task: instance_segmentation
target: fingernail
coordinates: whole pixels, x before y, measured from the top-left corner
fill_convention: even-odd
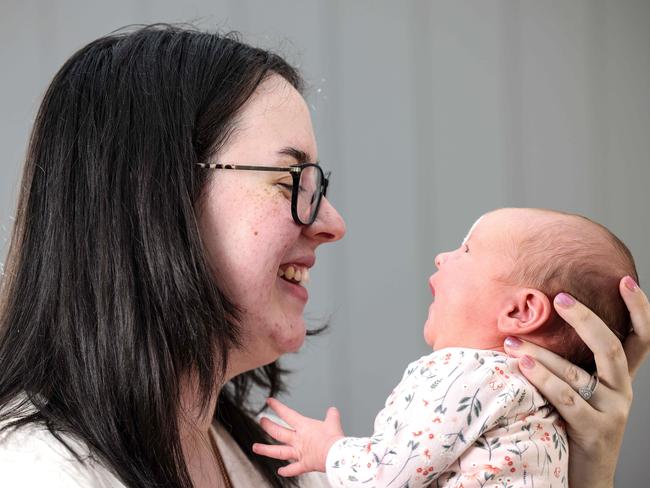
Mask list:
[[[627,288],[631,291],[635,291],[638,289],[638,285],[635,281],[634,279],[627,275],[624,279],[624,283]]]
[[[516,337],[508,336],[504,341],[506,346],[513,349],[517,349],[522,345],[522,341]]]
[[[519,360],[519,364],[525,368],[527,369],[531,369],[535,367],[535,360],[531,357],[527,355],[523,355]]]
[[[565,308],[568,308],[572,306],[576,303],[574,298],[566,293],[562,292],[555,297],[555,303]]]

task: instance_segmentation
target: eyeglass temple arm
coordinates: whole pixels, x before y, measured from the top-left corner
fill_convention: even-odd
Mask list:
[[[293,167],[280,167],[266,166],[244,165],[225,164],[217,163],[195,163],[197,166],[208,169],[219,169],[242,170],[257,170],[261,171],[284,172],[288,171],[293,173],[297,173],[302,170],[299,166]]]

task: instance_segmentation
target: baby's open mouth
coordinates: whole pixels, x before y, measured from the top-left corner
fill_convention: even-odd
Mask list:
[[[309,269],[303,266],[298,265],[294,264],[287,264],[289,265],[284,265],[279,268],[277,273],[279,277],[291,283],[303,285],[303,286],[309,282]]]

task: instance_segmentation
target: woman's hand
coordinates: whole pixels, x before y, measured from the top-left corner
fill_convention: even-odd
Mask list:
[[[557,298],[565,294],[557,295],[554,305],[559,315],[575,329],[577,333],[593,352],[600,382],[589,401],[584,400],[576,390],[587,385],[590,379],[589,374],[551,352],[533,344],[513,338],[506,339],[505,348],[510,355],[518,357],[521,371],[556,408],[566,422],[570,445],[569,464],[569,483],[572,488],[612,488],[617,461],[632,400],[632,378],[650,350],[650,305],[646,296],[631,278],[625,276],[619,284],[620,292],[631,314],[633,330],[623,345],[602,321],[592,312],[579,302]]]
[[[308,472],[315,471],[325,472],[325,467],[328,451],[335,442],[344,437],[338,410],[333,407],[329,407],[324,421],[317,420],[305,417],[273,398],[268,398],[267,403],[290,428],[285,427],[265,417],[261,419],[260,424],[264,431],[281,444],[279,445],[253,444],[252,449],[254,453],[277,459],[290,461],[289,465],[279,468],[278,474],[289,477],[301,475]]]

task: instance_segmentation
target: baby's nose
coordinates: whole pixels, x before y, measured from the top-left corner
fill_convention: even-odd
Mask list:
[[[441,265],[446,261],[448,253],[447,252],[443,252],[438,254],[435,258],[434,262],[437,268],[440,269]]]

